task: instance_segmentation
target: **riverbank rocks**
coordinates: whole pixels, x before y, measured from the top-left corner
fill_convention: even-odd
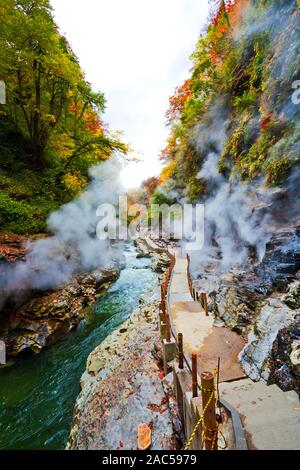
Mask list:
[[[292,350],[290,354],[290,359],[292,366],[293,371],[295,375],[296,379],[299,383],[300,385],[300,340],[297,340],[292,343]],[[299,331],[299,336],[300,334],[300,329]]]
[[[56,341],[63,335],[75,328],[84,317],[86,312],[85,308],[95,300],[96,296],[104,293],[111,283],[118,278],[120,271],[120,266],[116,263],[112,263],[102,269],[97,270],[91,273],[87,273],[79,274],[73,278],[71,282],[62,288],[54,292],[48,292],[38,296],[27,302],[17,310],[0,319],[0,340],[5,341],[6,347],[7,355],[13,357],[17,356],[21,353],[28,351],[35,353],[40,353],[43,349]]]
[[[9,263],[12,264],[18,261],[23,261],[26,259],[28,243],[31,243],[42,238],[48,237],[46,234],[39,234],[28,236],[28,237],[20,235],[14,234],[0,234],[0,263]],[[0,265],[0,274],[1,272],[1,264]]]
[[[17,261],[24,260],[26,256],[26,248],[25,246],[27,241],[26,237],[18,235],[10,234],[0,234],[0,262],[13,263]]]
[[[242,366],[249,377],[254,380],[264,379],[268,384],[275,383],[285,391],[300,388],[299,378],[297,372],[297,353],[295,353],[297,341],[300,341],[300,309],[297,308],[298,302],[298,295],[300,283],[293,282],[290,286],[287,294],[274,294],[266,300],[248,336],[248,343],[240,355]]]
[[[139,238],[135,240],[135,245],[138,252],[138,257],[147,257],[152,259],[152,268],[155,272],[159,273],[163,273],[169,266],[171,261],[170,256],[168,252],[168,244],[162,241],[158,240],[152,240],[149,236],[144,238]]]
[[[159,316],[159,299],[151,302],[144,302],[139,309],[135,310],[129,319],[124,323],[91,353],[87,361],[86,370],[82,377],[81,384],[82,390],[76,402],[74,418],[67,449],[72,450],[124,450],[137,449],[137,434],[139,424],[146,423],[152,431],[152,449],[159,450],[171,450],[177,448],[172,423],[173,418],[170,412],[168,404],[168,396],[164,391],[162,380],[162,365],[158,358],[157,344],[159,340],[158,320]]]

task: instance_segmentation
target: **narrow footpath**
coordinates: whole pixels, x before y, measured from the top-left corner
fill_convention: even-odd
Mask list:
[[[218,327],[214,325],[214,319],[212,315],[207,316],[199,301],[195,302],[191,295],[188,280],[188,263],[186,257],[176,251],[176,262],[170,287],[169,296],[169,307],[171,326],[174,334],[183,333],[184,351],[190,355],[195,352],[198,357],[198,372],[211,371],[217,366],[219,356],[221,360],[220,369],[220,395],[237,410],[241,417],[245,432],[249,449],[270,450],[277,450],[300,449],[300,406],[298,394],[292,391],[285,393],[275,385],[269,386],[262,382],[254,382],[247,378],[238,360],[238,356],[245,344],[241,337],[226,327]]]
[[[206,316],[205,312],[200,303],[194,301],[190,293],[187,275],[188,265],[186,257],[183,257],[180,253],[176,253],[176,264],[173,273],[169,298],[171,317],[171,322],[176,333],[182,333],[184,341],[184,350],[191,354],[196,353],[198,357],[199,370],[199,374],[205,370],[214,370],[218,364],[219,356],[221,360],[220,375],[220,382],[225,382],[243,378],[245,375],[238,361],[238,355],[245,345],[244,340],[236,333],[227,328],[214,326],[214,319],[212,315]]]

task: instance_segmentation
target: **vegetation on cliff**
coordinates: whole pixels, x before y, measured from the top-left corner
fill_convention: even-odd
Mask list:
[[[0,78],[6,85],[6,105],[0,105],[0,224],[2,232],[33,233],[45,230],[47,216],[60,205],[70,200],[84,188],[88,181],[88,168],[92,165],[108,159],[114,151],[126,152],[126,147],[119,139],[119,135],[112,135],[105,126],[101,117],[105,108],[105,98],[103,93],[95,93],[86,79],[76,57],[66,39],[59,32],[54,21],[49,0],[0,0]]]
[[[192,57],[193,65],[191,77],[175,90],[175,94],[170,99],[170,107],[166,116],[170,132],[168,143],[161,156],[165,164],[159,183],[152,194],[155,200],[166,201],[183,197],[195,202],[206,193],[206,181],[198,175],[210,151],[218,153],[218,171],[229,179],[238,174],[241,179],[251,181],[263,177],[268,185],[277,185],[283,181],[293,166],[299,162],[299,122],[300,106],[292,103],[293,85],[299,76],[299,24],[300,14],[299,3],[295,0],[226,0],[212,1],[212,14],[207,31],[198,41]],[[209,121],[219,122],[224,132],[221,148],[215,148],[210,135],[207,139],[204,132],[199,139],[199,126],[205,126],[209,134]]]

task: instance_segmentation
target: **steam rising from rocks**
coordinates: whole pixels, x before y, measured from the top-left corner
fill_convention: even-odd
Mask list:
[[[221,153],[227,138],[227,130],[229,123],[227,115],[228,111],[226,101],[212,107],[199,126],[195,129],[194,142],[200,154],[206,156],[197,178],[205,182],[207,196],[205,200],[205,248],[194,259],[194,269],[197,263],[202,266],[213,258],[220,260],[220,269],[225,270],[236,265],[243,266],[248,261],[250,253],[261,261],[265,253],[266,245],[279,226],[290,225],[300,219],[299,197],[300,193],[299,181],[300,175],[300,167],[294,167],[283,188],[272,188],[267,186],[263,178],[251,183],[242,182],[237,173],[229,178],[218,172],[218,165]]]
[[[0,309],[8,298],[17,297],[27,291],[38,290],[55,289],[69,281],[73,275],[79,272],[95,270],[110,264],[118,258],[118,251],[110,246],[108,241],[96,239],[96,226],[98,221],[96,215],[97,207],[103,203],[117,204],[119,196],[123,190],[119,177],[120,171],[120,163],[114,158],[102,164],[92,167],[90,171],[91,181],[86,191],[75,200],[63,206],[51,215],[48,221],[48,226],[53,236],[41,239],[28,245],[28,255],[25,262],[20,262],[4,270],[0,284],[1,289],[3,293],[0,302]]]
[[[205,180],[207,194],[209,195],[205,201],[205,248],[199,253],[198,261],[202,263],[208,261],[211,256],[219,256],[221,260],[221,265],[225,269],[235,264],[242,264],[247,259],[250,246],[255,247],[257,256],[261,258],[264,254],[264,250],[269,234],[261,220],[259,221],[253,207],[259,205],[262,196],[260,188],[259,194],[249,185],[244,184],[239,181],[238,176],[228,179],[218,171],[219,158],[227,138],[227,129],[229,124],[227,103],[225,99],[223,102],[212,106],[200,125],[195,128],[194,143],[201,155],[206,155],[202,168],[198,175],[199,180]]]
[[[205,201],[205,220],[206,240],[205,247],[195,261],[200,264],[207,262],[212,256],[220,259],[221,268],[227,269],[235,265],[243,265],[249,259],[249,249],[256,254],[258,259],[262,259],[266,245],[272,235],[276,231],[276,227],[291,223],[300,217],[299,198],[299,167],[295,167],[282,189],[269,189],[262,178],[251,184],[242,182],[237,173],[229,178],[218,171],[218,164],[225,144],[230,134],[230,106],[226,98],[218,97],[198,126],[194,129],[193,142],[203,160],[198,178],[205,181],[207,197]],[[299,116],[300,108],[294,105],[291,100],[292,84],[297,75],[297,63],[299,63],[299,46],[300,42],[299,13],[295,8],[295,2],[289,1],[283,5],[278,3],[269,8],[266,15],[257,14],[257,7],[247,9],[241,27],[234,30],[234,39],[248,44],[258,35],[265,34],[271,53],[266,75],[269,77],[265,85],[266,108],[282,123],[288,122],[293,130],[289,139],[280,140],[270,150],[268,157],[275,161],[284,157],[288,158],[292,165],[299,160],[300,145],[296,117]],[[257,113],[248,124],[259,129],[260,117]],[[278,80],[282,89],[274,91],[274,83],[278,89]]]

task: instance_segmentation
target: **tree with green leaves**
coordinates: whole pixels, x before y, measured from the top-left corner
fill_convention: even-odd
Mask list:
[[[3,170],[2,180],[11,178],[8,173],[16,172],[13,185],[7,182],[5,186],[15,186],[22,168],[41,174],[41,178],[50,178],[49,189],[55,192],[54,198],[64,202],[83,188],[88,178],[88,168],[92,165],[108,159],[115,152],[126,153],[128,149],[120,140],[119,135],[112,135],[104,125],[101,117],[105,110],[106,101],[103,93],[94,91],[86,80],[77,58],[72,50],[65,37],[60,34],[54,21],[49,0],[0,0],[0,79],[6,83],[6,104],[0,106],[0,158],[0,174]],[[32,189],[23,191],[22,194],[32,193]],[[21,151],[17,147],[17,142],[21,143]],[[14,198],[13,190],[8,196]],[[5,160],[10,162],[6,168]],[[62,190],[58,196],[57,188]],[[32,174],[32,180],[36,177]]]

